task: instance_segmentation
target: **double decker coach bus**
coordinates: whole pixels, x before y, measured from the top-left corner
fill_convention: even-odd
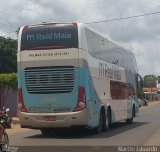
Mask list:
[[[132,123],[133,117],[137,116],[138,112],[137,96],[138,78],[137,67],[135,58],[132,52],[130,52],[102,36],[102,35],[86,25],[81,23],[44,23],[41,24],[25,26],[20,28],[18,39],[18,52],[17,56],[18,66],[18,104],[20,123],[21,127],[39,129],[41,130],[42,134],[47,135],[53,128],[62,128],[80,126],[88,128],[92,128],[97,132],[105,131],[112,123],[120,121],[125,121],[128,123]]]

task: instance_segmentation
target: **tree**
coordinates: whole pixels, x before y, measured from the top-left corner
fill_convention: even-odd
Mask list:
[[[16,58],[17,50],[17,40],[11,39],[12,38],[7,38],[0,36],[0,73],[10,73],[17,72],[17,56]]]
[[[157,81],[157,77],[154,75],[148,75],[144,76],[144,87],[149,88],[155,88],[157,84],[156,81]]]
[[[160,76],[158,76],[158,83],[160,83]]]

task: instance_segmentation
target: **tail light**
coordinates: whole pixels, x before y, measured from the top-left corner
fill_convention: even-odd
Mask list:
[[[74,112],[76,112],[81,110],[85,108],[86,106],[86,101],[85,88],[81,86],[79,86],[78,94],[78,98],[77,103],[74,109]]]
[[[72,23],[73,26],[77,27],[77,23],[73,22],[75,23]]]
[[[18,91],[18,106],[19,110],[23,112],[27,112],[27,110],[24,104],[22,90],[22,88],[19,88]]]

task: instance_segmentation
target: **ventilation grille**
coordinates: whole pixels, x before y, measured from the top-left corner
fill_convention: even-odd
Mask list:
[[[26,68],[25,71],[25,78],[26,88],[28,92],[28,93],[37,94],[41,94],[60,93],[67,93],[72,91],[74,86],[74,67],[72,66],[50,66],[48,67],[38,67]]]

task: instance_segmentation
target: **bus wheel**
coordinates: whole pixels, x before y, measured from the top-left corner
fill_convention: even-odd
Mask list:
[[[133,123],[133,118],[135,115],[135,106],[133,106],[132,113],[132,117],[128,119],[126,119],[126,123],[129,124]]]
[[[106,110],[102,111],[102,130],[103,132],[107,131],[107,130],[109,127],[109,119],[107,115],[106,117],[105,111]]]
[[[99,124],[95,129],[95,133],[99,133],[102,132],[103,122],[103,116],[101,111],[99,120]]]
[[[111,126],[111,111],[109,110],[107,110],[106,125],[106,129],[109,129]]]
[[[128,124],[131,124],[133,121],[133,117],[126,120],[127,125]]]
[[[42,130],[41,128],[41,132],[44,136],[48,136],[51,135],[52,132],[51,129],[43,128]]]

